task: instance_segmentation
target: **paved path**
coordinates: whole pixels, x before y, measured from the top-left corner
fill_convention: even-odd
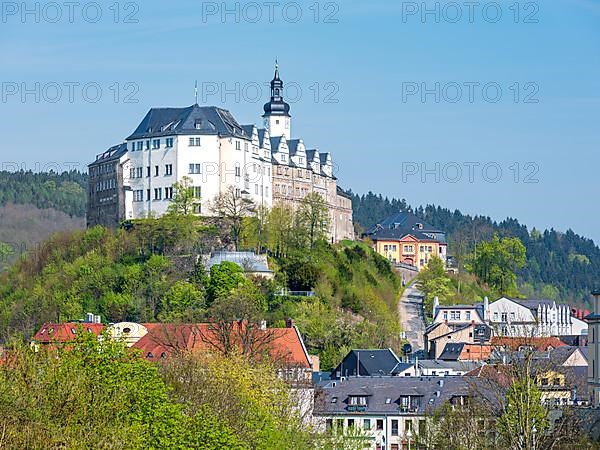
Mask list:
[[[414,284],[406,287],[400,299],[398,309],[402,330],[406,333],[406,338],[413,348],[413,353],[420,349],[424,349],[424,340],[425,324],[423,320],[423,295]]]

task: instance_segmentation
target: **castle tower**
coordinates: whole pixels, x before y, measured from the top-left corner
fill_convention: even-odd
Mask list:
[[[263,116],[265,128],[268,130],[271,137],[277,137],[284,136],[286,140],[291,139],[291,116],[289,113],[290,108],[289,104],[284,101],[283,96],[283,91],[284,83],[280,78],[278,65],[276,60],[274,79],[270,82],[271,90],[271,97],[269,102],[264,105],[264,114]]]

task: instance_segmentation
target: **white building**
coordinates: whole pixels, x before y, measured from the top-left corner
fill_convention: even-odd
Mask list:
[[[559,304],[551,300],[526,300],[503,297],[488,305],[485,316],[496,335],[522,337],[547,336],[563,336],[587,334],[588,327],[587,323],[573,316],[569,305]]]
[[[283,100],[283,83],[277,66],[271,85],[271,99],[264,107],[264,128],[260,129],[253,125],[240,125],[230,112],[219,107],[194,105],[183,108],[152,108],[125,142],[98,156],[89,167],[88,211],[87,218],[88,225],[118,226],[124,220],[161,216],[166,213],[173,194],[173,185],[186,177],[190,179],[198,202],[195,206],[195,213],[210,216],[209,202],[232,186],[237,196],[243,196],[262,206],[271,207],[277,202],[289,202],[296,207],[306,195],[312,192],[319,192],[326,201],[331,212],[331,239],[335,241],[354,238],[351,199],[338,186],[333,171],[333,162],[330,154],[306,149],[303,139],[291,139],[292,125],[289,105]],[[118,159],[112,156],[118,148]],[[111,170],[104,171],[105,166]]]

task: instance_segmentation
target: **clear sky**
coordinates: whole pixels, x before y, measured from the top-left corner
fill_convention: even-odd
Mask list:
[[[194,82],[198,79],[199,103],[226,107],[242,123],[261,123],[262,105],[269,95],[264,84],[272,78],[274,58],[278,58],[293,116],[293,133],[309,146],[332,152],[342,187],[361,193],[369,191],[407,199],[412,204],[433,203],[470,213],[486,214],[497,220],[510,216],[537,228],[571,229],[599,241],[598,178],[600,163],[600,0],[545,0],[537,2],[425,2],[403,2],[388,0],[321,2],[206,2],[179,0],[170,2],[145,0],[141,2],[1,3],[0,32],[0,59],[2,77],[0,162],[3,168],[83,168],[98,153],[128,137],[151,106],[188,106],[194,103]]]

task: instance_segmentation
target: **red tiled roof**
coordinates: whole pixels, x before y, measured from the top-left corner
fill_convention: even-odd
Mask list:
[[[218,349],[221,345],[215,330],[210,324],[202,323],[198,324],[143,324],[149,332],[131,347],[141,350],[143,357],[150,360],[158,360],[166,358],[176,352]],[[295,327],[289,328],[270,328],[266,331],[256,329],[255,333],[274,333],[266,346],[272,358],[277,361],[282,361],[290,365],[306,368],[311,368],[310,360],[299,333]],[[235,324],[243,328],[244,324]]]
[[[556,337],[552,336],[553,337],[493,337],[491,341],[491,346],[501,347],[505,347],[508,349],[515,351],[522,347],[532,347],[538,351],[547,351],[551,349],[566,346],[566,344]]]
[[[104,329],[104,325],[95,323],[64,323],[60,324],[52,323],[45,323],[40,329],[33,338],[36,343],[47,344],[57,342],[68,342],[74,340],[76,334],[81,326],[84,332],[94,333],[97,336],[101,334]]]

